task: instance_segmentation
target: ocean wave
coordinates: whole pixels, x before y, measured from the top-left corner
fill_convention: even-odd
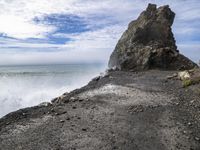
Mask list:
[[[90,80],[101,72],[102,68],[97,66],[90,67],[84,66],[80,66],[76,67],[72,66],[33,66],[35,67],[27,66],[21,67],[11,67],[5,68],[7,67],[0,68],[0,117],[10,112],[21,108],[33,106],[45,101],[49,101],[54,98],[64,93],[75,89],[87,84]]]
[[[69,74],[67,75],[72,74],[74,74],[74,72],[64,71],[62,72],[0,72],[0,76],[39,76],[54,75],[58,75],[61,74],[59,75],[65,74]]]

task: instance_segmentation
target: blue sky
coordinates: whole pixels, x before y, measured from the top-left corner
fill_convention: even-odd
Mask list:
[[[200,1],[198,0],[27,0],[0,0],[0,65],[25,64],[38,64],[83,63],[101,62],[106,63],[118,40],[126,28],[129,22],[137,18],[140,13],[146,8],[148,3],[155,3],[159,6],[169,4],[171,8],[176,14],[173,30],[180,52],[197,62],[200,58]]]

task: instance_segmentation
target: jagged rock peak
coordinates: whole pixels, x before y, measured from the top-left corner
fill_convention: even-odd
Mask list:
[[[123,34],[110,57],[109,64],[109,68],[116,67],[121,70],[146,70],[151,69],[174,70],[178,70],[189,69],[193,68],[197,65],[187,58],[179,53],[177,49],[176,43],[172,31],[171,27],[173,23],[175,17],[175,13],[170,9],[168,5],[162,6],[158,8],[155,4],[149,4],[146,10],[142,12],[138,18],[130,23],[127,30]]]

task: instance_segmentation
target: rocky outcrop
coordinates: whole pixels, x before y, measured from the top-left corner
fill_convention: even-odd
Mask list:
[[[133,21],[129,24],[128,28],[123,34],[110,58],[109,63],[109,68],[116,67],[121,70],[142,70],[155,69],[174,70],[178,70],[189,69],[193,68],[197,65],[187,58],[178,52],[177,48],[171,27],[174,21],[175,13],[170,9],[168,5],[157,8],[155,4],[149,4],[146,10],[141,13],[137,20]]]

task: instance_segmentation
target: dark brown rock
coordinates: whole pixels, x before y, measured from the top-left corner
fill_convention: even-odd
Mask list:
[[[117,68],[121,70],[135,70],[133,71],[140,70],[157,69],[170,70],[178,70],[189,69],[193,68],[197,65],[187,58],[179,53],[176,46],[174,37],[171,28],[174,20],[175,14],[169,7],[168,5],[157,8],[155,4],[149,4],[146,10],[141,13],[137,20],[133,21],[129,24],[128,28],[123,34],[110,58],[109,63],[109,68]]]

